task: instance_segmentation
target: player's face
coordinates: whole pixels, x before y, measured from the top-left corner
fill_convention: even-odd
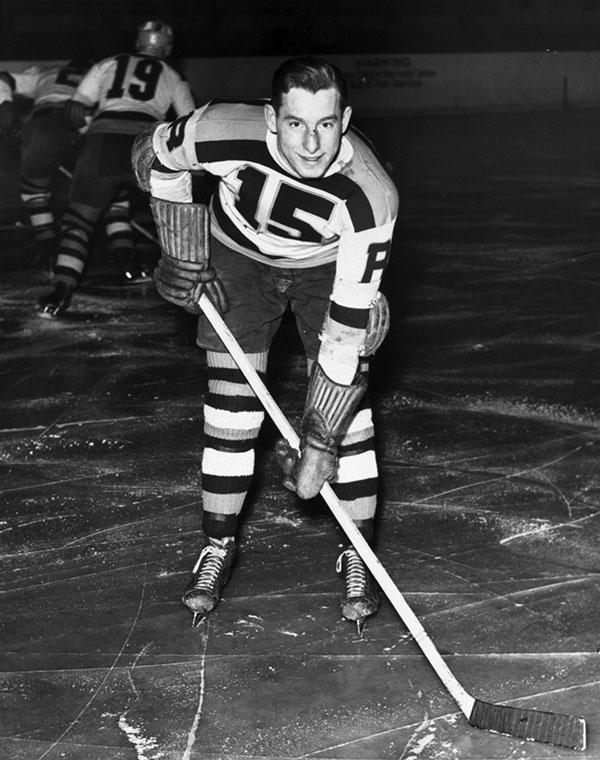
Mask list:
[[[265,107],[265,116],[269,130],[276,134],[277,144],[280,153],[295,172],[303,178],[317,178],[322,177],[335,159],[339,150],[342,136],[348,126],[352,114],[349,106],[341,113],[338,91],[334,88],[320,90],[315,93],[299,88],[291,88],[283,97],[278,114],[270,104]]]

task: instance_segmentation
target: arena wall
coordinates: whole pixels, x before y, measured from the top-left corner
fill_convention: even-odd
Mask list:
[[[348,78],[353,106],[358,114],[399,114],[580,108],[600,106],[600,51],[544,52],[421,54],[328,55],[329,59],[338,64]],[[184,58],[179,61],[180,68],[187,77],[199,103],[215,98],[241,100],[268,96],[272,71],[285,57]],[[35,61],[0,61],[0,68],[15,71],[34,65]],[[36,62],[42,65],[54,63],[46,60]]]
[[[550,109],[573,107],[597,107],[600,103],[600,52],[549,52],[444,54],[394,54],[327,56],[344,71],[351,87],[351,101],[358,112],[402,113]],[[202,99],[215,97],[234,98],[263,97],[268,93],[271,73],[281,58],[185,59],[185,70],[196,93]]]

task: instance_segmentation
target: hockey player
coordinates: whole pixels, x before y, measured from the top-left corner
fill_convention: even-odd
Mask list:
[[[59,317],[68,307],[73,293],[81,279],[87,260],[92,232],[101,212],[132,182],[131,163],[131,147],[136,134],[149,123],[164,119],[171,108],[178,117],[194,109],[194,102],[188,83],[164,59],[169,56],[173,43],[173,33],[170,26],[158,20],[152,20],[142,23],[136,32],[135,53],[120,54],[101,60],[90,69],[65,107],[69,121],[77,128],[84,124],[86,115],[94,112],[84,147],[76,162],[69,203],[63,217],[59,250],[54,274],[55,288],[39,300],[39,315],[50,318]],[[141,270],[130,273],[129,281],[145,275]]]
[[[198,296],[204,291],[218,309],[258,373],[265,374],[270,345],[287,307],[291,305],[306,354],[309,380],[302,425],[300,460],[284,446],[279,451],[286,485],[304,499],[315,497],[327,480],[368,542],[373,540],[378,476],[371,409],[365,395],[369,356],[378,347],[387,329],[386,303],[379,295],[379,284],[387,262],[397,210],[397,191],[371,149],[349,126],[351,115],[345,80],[338,69],[319,58],[299,58],[286,61],[275,73],[270,103],[213,103],[173,122],[146,129],[137,137],[132,156],[139,185],[152,193],[151,203],[163,250],[154,276],[158,291],[167,300],[199,315],[197,344],[207,350],[208,392],[204,407],[205,446],[202,459],[203,531],[206,537],[182,601],[198,618],[207,615],[217,604],[235,558],[238,519],[255,467],[254,445],[265,414],[260,403],[198,307]],[[360,625],[378,609],[378,592],[357,551],[348,546],[338,558],[337,567],[344,581],[341,614]],[[220,178],[210,211],[210,241],[202,238],[204,208],[191,202],[190,171],[204,169]]]
[[[66,121],[63,108],[66,102],[71,98],[83,76],[93,64],[93,60],[79,60],[75,59],[63,66],[40,67],[35,65],[21,72],[0,71],[0,133],[9,143],[20,144],[20,193],[33,229],[38,261],[46,271],[51,272],[56,255],[57,235],[53,197],[53,184],[59,169],[73,159],[81,134]],[[110,205],[104,216],[109,247],[117,256],[123,248],[130,249],[133,244],[132,230],[129,221],[129,201],[123,196]],[[23,126],[12,102],[14,94],[33,101],[31,114]]]

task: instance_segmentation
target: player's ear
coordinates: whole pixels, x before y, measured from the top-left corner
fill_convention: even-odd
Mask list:
[[[264,114],[266,123],[268,128],[270,132],[275,133],[277,132],[276,119],[276,113],[274,107],[270,103],[266,103],[264,107]]]
[[[346,132],[348,128],[352,114],[352,108],[348,105],[344,110],[342,117],[342,133]]]

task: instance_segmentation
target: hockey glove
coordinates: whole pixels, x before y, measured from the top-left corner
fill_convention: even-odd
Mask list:
[[[162,254],[154,273],[154,280],[158,292],[166,300],[183,308],[190,313],[198,315],[202,311],[198,304],[201,294],[205,293],[218,311],[222,314],[228,310],[229,302],[223,285],[213,268],[192,262],[184,261]]]
[[[365,336],[365,339],[360,351],[360,357],[372,357],[380,347],[388,333],[390,328],[390,312],[389,303],[386,297],[383,293],[379,292],[370,309],[368,323]]]
[[[150,192],[151,188],[150,182],[151,168],[156,156],[153,146],[153,136],[157,127],[157,123],[152,123],[141,130],[136,137],[132,145],[131,158],[132,165],[138,186],[145,192]]]
[[[155,284],[160,295],[167,300],[193,314],[201,314],[201,309],[197,303],[204,292],[219,312],[223,313],[228,310],[229,304],[225,289],[215,270],[210,265],[209,239],[209,210],[204,204],[181,203],[152,198],[150,204],[158,232],[162,253],[154,275]]]
[[[295,492],[303,499],[311,499],[319,493],[325,482],[332,480],[336,476],[338,465],[338,448],[358,405],[366,390],[366,380],[358,374],[353,384],[348,386],[337,384],[328,377],[316,361],[312,369],[301,426],[299,459],[293,450],[283,441],[278,442],[276,449],[276,457],[284,473],[284,486]]]
[[[64,119],[72,130],[77,131],[86,126],[86,115],[89,110],[83,103],[70,99],[65,102],[63,109]]]
[[[19,143],[21,132],[21,123],[13,103],[10,101],[5,101],[0,104],[0,137],[9,145],[14,146]]]

